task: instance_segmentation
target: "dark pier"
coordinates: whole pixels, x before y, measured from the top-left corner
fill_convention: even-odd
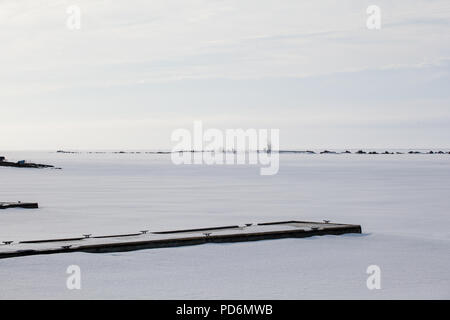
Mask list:
[[[38,203],[31,203],[13,202],[0,202],[0,209],[16,208],[35,209],[39,208]]]
[[[245,242],[276,239],[299,238],[327,235],[340,235],[350,233],[361,233],[361,225],[341,224],[331,223],[325,220],[324,222],[289,221],[253,224],[249,223],[241,226],[232,226],[168,231],[150,232],[146,230],[128,234],[114,235],[97,235],[86,234],[76,238],[32,240],[17,242],[13,242],[8,239],[0,239],[4,243],[0,245],[0,259],[32,255],[78,252],[93,253],[105,253],[131,251],[146,249],[188,246],[212,243],[224,243]]]

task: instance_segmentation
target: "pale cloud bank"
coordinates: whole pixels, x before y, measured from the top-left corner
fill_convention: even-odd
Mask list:
[[[72,148],[170,148],[170,131],[180,126],[189,126],[193,119],[201,119],[215,126],[277,127],[282,129],[281,145],[286,147],[319,146],[421,146],[444,145],[450,136],[445,126],[450,124],[449,76],[450,38],[450,3],[444,0],[354,1],[215,1],[207,0],[151,1],[88,1],[0,0],[0,112],[0,149]],[[368,31],[366,8],[373,3],[382,9],[382,29]],[[81,30],[68,30],[66,8],[71,5],[78,5],[82,11]]]

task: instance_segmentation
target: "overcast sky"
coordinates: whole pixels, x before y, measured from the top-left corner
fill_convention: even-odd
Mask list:
[[[279,128],[281,148],[351,148],[450,147],[450,0],[323,0],[319,1],[285,0],[72,0],[0,0],[0,150],[64,149],[170,149],[173,144],[170,140],[171,131],[178,128],[192,128],[193,120],[202,120],[206,128]],[[367,7],[374,4],[381,8],[381,30],[370,30],[366,27]],[[65,25],[69,15],[66,11],[71,4],[81,8],[81,30],[71,30]]]

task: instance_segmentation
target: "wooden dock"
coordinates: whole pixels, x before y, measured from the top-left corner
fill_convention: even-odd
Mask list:
[[[13,202],[0,202],[0,209],[16,208],[35,209],[39,208],[38,203],[31,203]]]
[[[361,225],[340,224],[325,222],[285,221],[279,222],[252,224],[208,228],[152,232],[145,230],[134,233],[117,235],[101,235],[95,236],[88,234],[77,237],[61,239],[47,239],[23,241],[15,243],[6,239],[1,239],[0,250],[0,259],[33,255],[77,252],[96,253],[105,253],[129,251],[157,248],[162,248],[197,245],[209,243],[229,243],[291,238],[300,238],[327,235],[340,235],[350,233],[361,233]]]

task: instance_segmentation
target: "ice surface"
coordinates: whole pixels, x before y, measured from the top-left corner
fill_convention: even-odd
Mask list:
[[[135,154],[71,154],[11,152],[4,154],[12,160],[25,160],[56,165],[64,170],[0,168],[0,201],[38,201],[41,208],[37,210],[9,209],[0,211],[0,241],[79,236],[85,234],[131,233],[149,229],[155,231],[287,220],[321,221],[325,219],[340,223],[362,224],[364,235],[331,236],[234,244],[216,244],[170,249],[156,249],[133,252],[95,255],[78,253],[8,259],[0,260],[0,298],[288,298],[450,298],[450,155],[281,155],[280,174],[273,176],[260,176],[258,166],[174,166],[169,155]],[[66,269],[69,264],[81,265],[82,273],[82,291],[66,290]],[[368,290],[366,286],[366,268],[372,264],[380,265],[382,272],[382,290]]]

